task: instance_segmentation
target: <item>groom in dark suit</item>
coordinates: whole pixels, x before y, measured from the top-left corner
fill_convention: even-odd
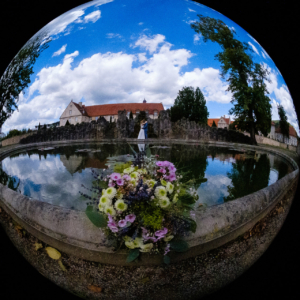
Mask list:
[[[148,125],[146,120],[143,127],[145,135],[145,139],[148,139]]]

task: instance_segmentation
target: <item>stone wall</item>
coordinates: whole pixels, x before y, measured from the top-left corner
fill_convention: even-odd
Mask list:
[[[3,140],[2,143],[2,147],[6,146],[20,143],[20,140],[25,138],[35,133],[33,132],[34,133],[29,133],[22,135],[17,136],[7,139]]]
[[[264,144],[273,146],[280,147],[284,149],[288,149],[292,151],[296,152],[297,147],[296,146],[288,145],[284,143],[278,141],[265,137],[257,135],[256,134],[256,139],[257,143],[262,144]]]
[[[90,139],[100,140],[106,138],[116,139],[125,138],[137,138],[140,127],[137,119],[128,119],[126,116],[126,111],[119,111],[117,122],[108,122],[105,118],[101,117],[96,121],[93,121],[89,123],[83,123],[76,125],[65,126],[51,129],[41,129],[34,135],[23,138],[20,143],[24,144],[31,143],[53,141]],[[148,138],[173,139],[189,139],[207,141],[221,141],[250,144],[250,138],[239,132],[225,129],[216,128],[212,128],[206,125],[200,125],[185,119],[181,119],[175,123],[171,122],[167,111],[160,111],[158,119],[148,119]]]

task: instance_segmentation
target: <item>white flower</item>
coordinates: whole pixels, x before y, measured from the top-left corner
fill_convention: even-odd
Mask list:
[[[127,205],[128,204],[124,203],[124,201],[120,199],[116,201],[114,207],[115,205],[115,208],[119,211],[123,212],[123,211],[127,210]]]
[[[159,204],[161,208],[167,208],[170,204],[169,198],[165,197],[161,197],[159,200]]]
[[[125,241],[125,245],[130,249],[134,249],[135,247],[134,243],[132,242],[134,241]]]
[[[173,203],[176,203],[178,200],[178,194],[175,194],[173,198]]]
[[[114,206],[106,206],[104,210],[104,211],[106,214],[110,214],[112,216],[116,215],[116,212],[114,208],[112,207]]]
[[[170,235],[164,238],[165,243],[166,242],[168,242],[174,238],[174,236],[172,235]]]
[[[156,183],[156,181],[152,179],[150,180],[148,180],[147,183],[150,188],[153,188]]]
[[[125,174],[129,174],[133,172],[134,170],[134,168],[132,167],[130,167],[123,170],[124,175]]]
[[[133,179],[137,179],[139,177],[139,173],[138,172],[134,172],[130,174],[130,177]]]
[[[105,204],[99,203],[98,207],[100,212],[101,210],[103,212],[106,206]]]
[[[135,248],[141,247],[143,245],[143,241],[142,238],[137,238],[139,237],[135,238],[135,241],[134,239],[133,243],[135,246]]]
[[[110,206],[112,202],[112,200],[105,194],[100,198],[99,202],[99,206],[101,204],[103,206]]]
[[[169,192],[171,194],[173,192],[174,186],[171,182],[169,182],[166,184],[166,188],[167,192]]]
[[[110,187],[105,190],[105,195],[111,199],[114,199],[112,198],[116,195],[117,191],[114,187]]]
[[[166,188],[162,186],[159,186],[158,188],[157,186],[154,193],[156,197],[160,199],[161,197],[165,197],[167,194]]]
[[[150,252],[153,247],[153,243],[149,243],[147,244],[141,245],[140,248],[140,252]]]

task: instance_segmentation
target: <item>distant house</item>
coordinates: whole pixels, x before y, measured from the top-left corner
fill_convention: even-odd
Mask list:
[[[160,111],[165,109],[161,103],[149,103],[144,99],[142,103],[130,103],[108,104],[101,105],[87,106],[83,105],[82,102],[76,103],[71,100],[67,107],[64,111],[60,118],[60,126],[64,126],[68,119],[70,124],[75,124],[83,122],[89,122],[93,120],[96,120],[100,117],[104,117],[108,121],[112,120],[113,122],[117,120],[118,116],[118,111],[125,110],[128,118],[129,118],[131,112],[132,112],[134,119],[141,111],[145,111],[149,118],[156,119]]]
[[[273,120],[271,123],[271,130],[269,134],[267,136],[268,138],[275,139],[275,123]]]
[[[211,128],[214,121],[218,129],[219,128],[225,128],[229,129],[229,124],[233,123],[230,120],[230,116],[229,118],[225,118],[225,115],[220,118],[212,118],[208,119],[207,123],[208,127],[209,125]]]
[[[297,135],[296,131],[293,126],[289,126],[289,138],[285,137],[284,138],[279,125],[275,130],[275,139],[280,142],[290,145],[297,146]]]
[[[49,124],[40,124],[41,128],[42,128],[46,125],[46,128],[54,127],[59,126],[59,121],[54,123]],[[35,129],[38,129],[39,125],[37,125],[36,124]]]

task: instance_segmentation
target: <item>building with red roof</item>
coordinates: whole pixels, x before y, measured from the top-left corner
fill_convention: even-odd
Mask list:
[[[108,121],[113,120],[111,121],[116,121],[118,117],[118,111],[122,110],[126,110],[127,115],[129,119],[130,112],[132,112],[134,119],[140,111],[145,111],[149,118],[155,119],[158,118],[158,115],[161,110],[164,110],[162,103],[149,103],[144,99],[142,103],[128,103],[110,104],[87,106],[83,105],[82,102],[76,103],[72,100],[64,111],[60,118],[60,126],[64,126],[68,119],[70,124],[75,124],[83,122],[89,122],[93,120],[96,120],[100,117],[104,117]]]
[[[228,118],[225,117],[225,115],[220,118],[211,118],[207,120],[207,125],[211,127],[214,121],[218,129],[219,128],[225,128],[229,129],[229,124],[231,124],[230,117]]]
[[[296,146],[298,142],[297,135],[296,131],[293,126],[290,125],[289,128],[289,138],[288,138],[282,134],[280,126],[278,126],[275,130],[275,139],[280,142],[282,142],[289,145]]]

